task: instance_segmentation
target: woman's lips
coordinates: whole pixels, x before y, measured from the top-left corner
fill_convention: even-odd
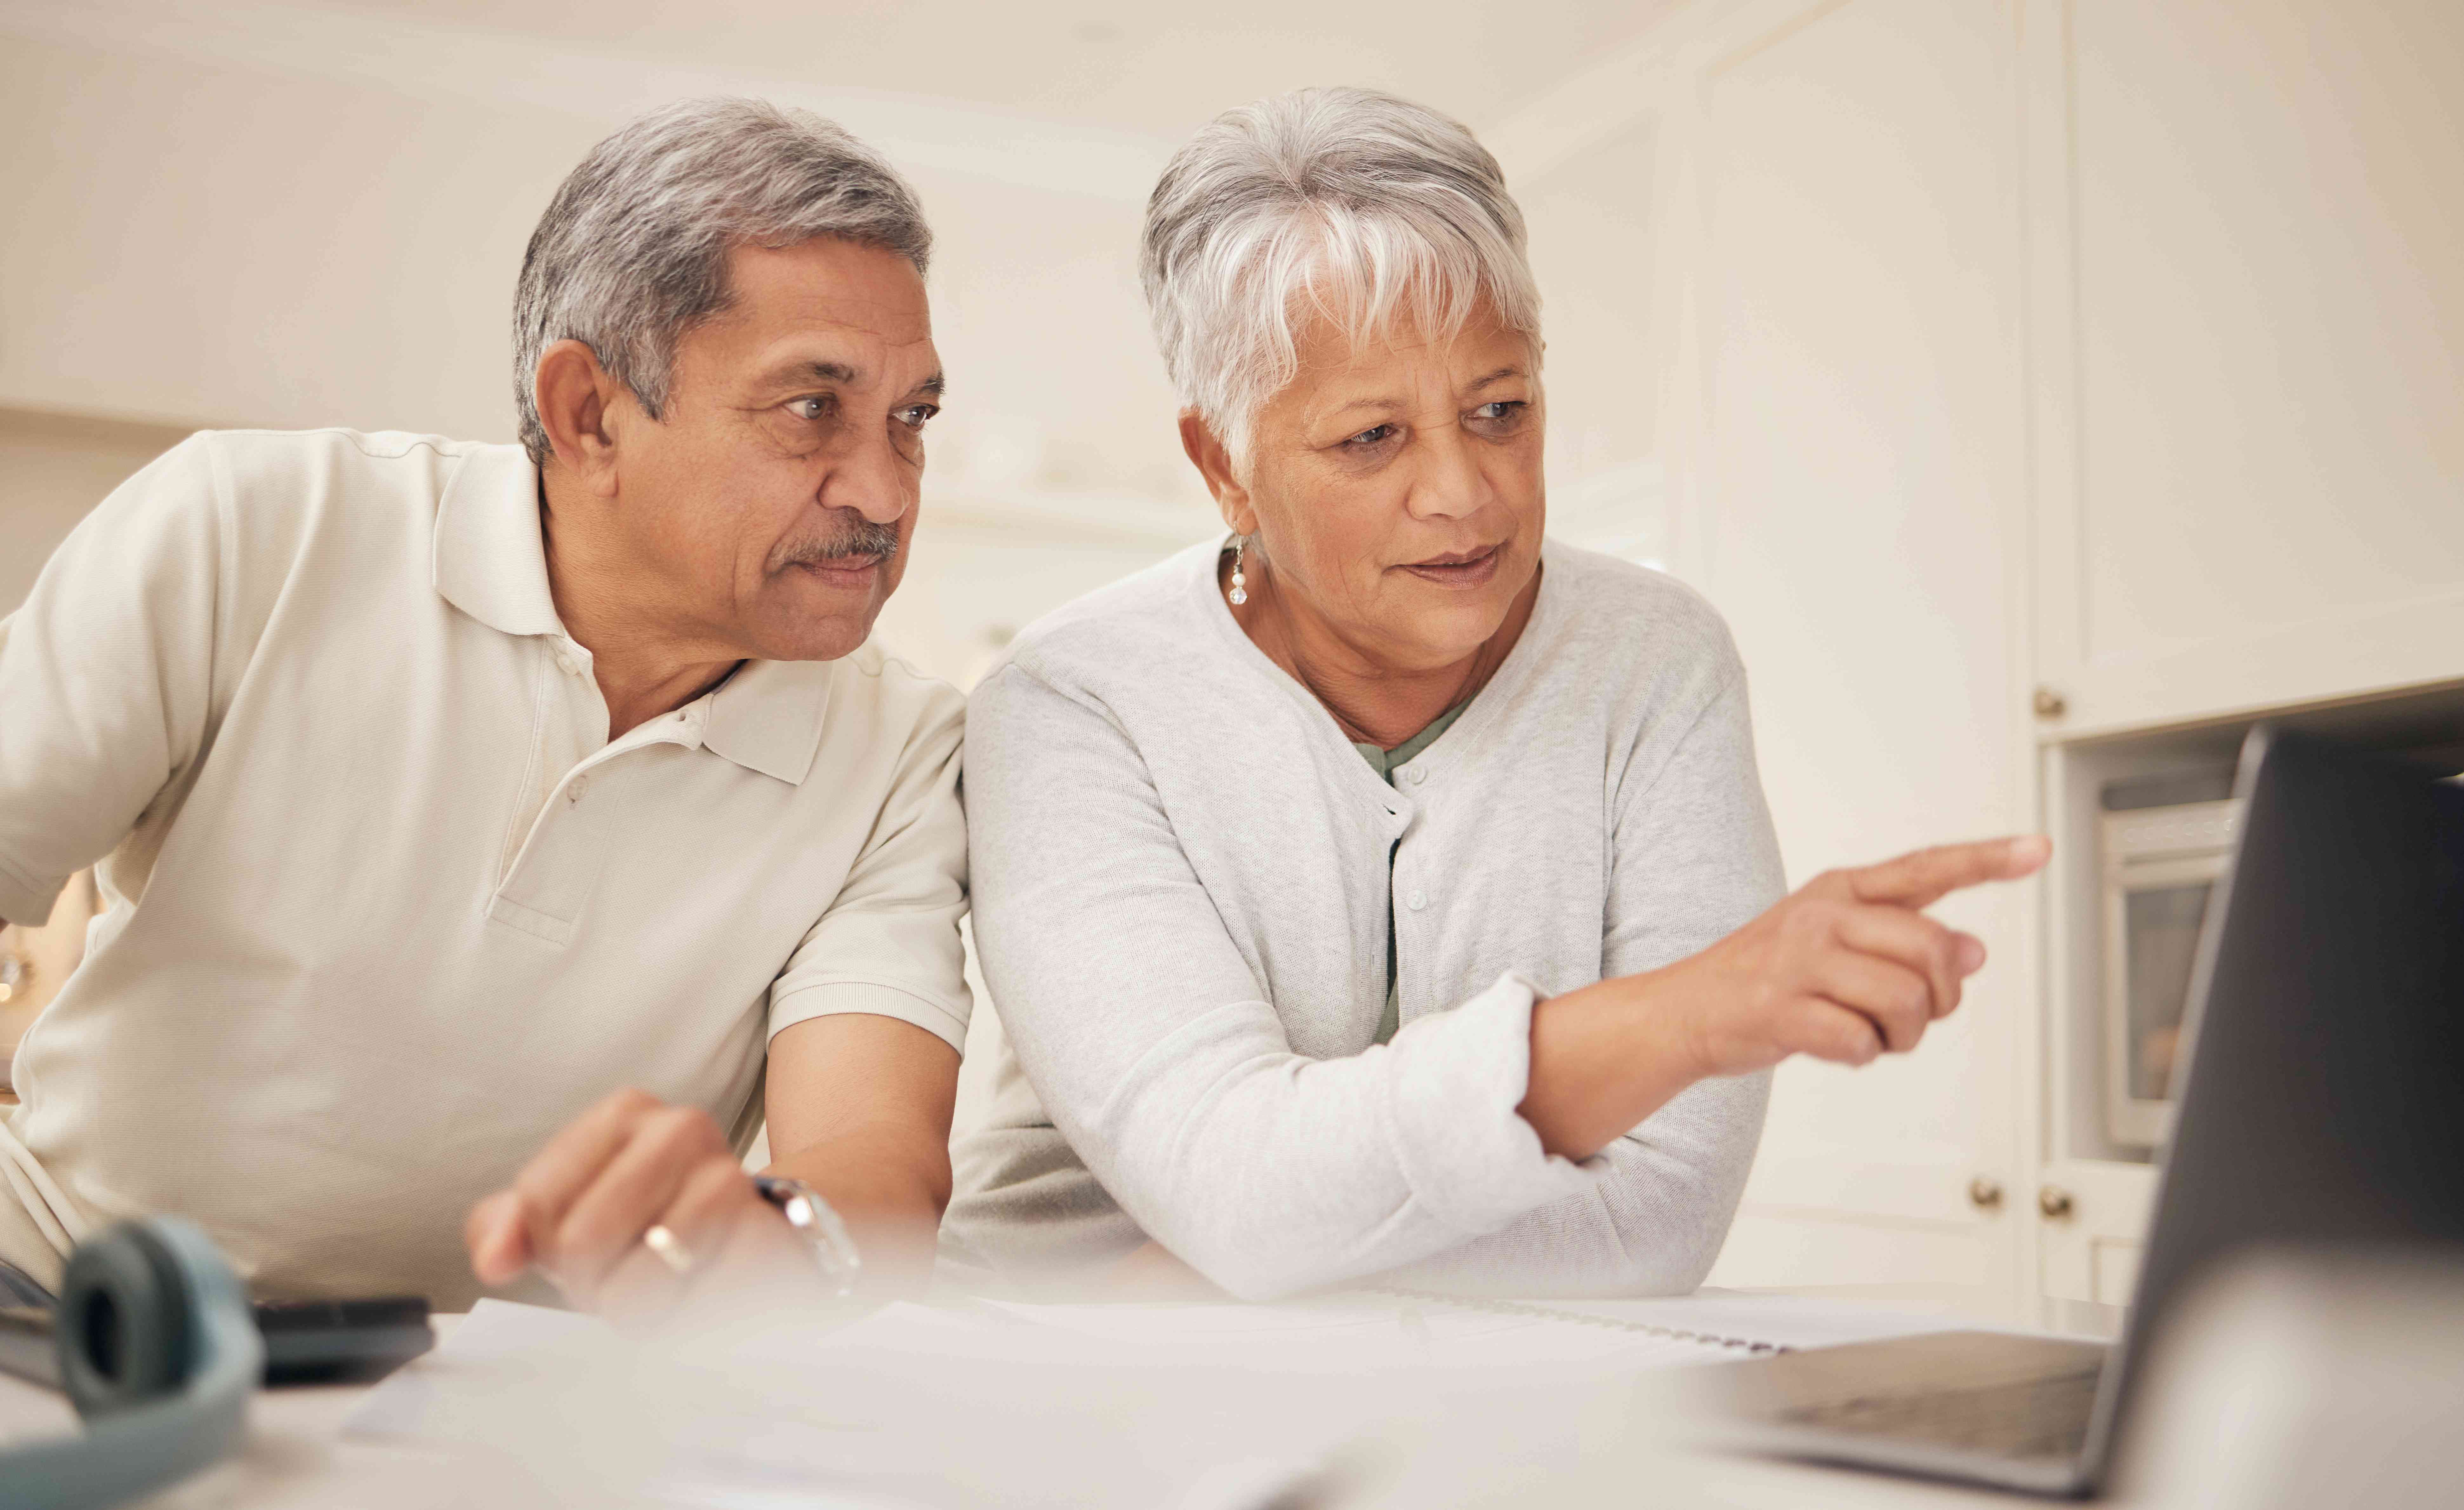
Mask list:
[[[1468,559],[1449,560],[1443,558],[1403,565],[1399,568],[1423,580],[1444,586],[1468,589],[1485,585],[1496,576],[1503,554],[1503,544],[1489,548]]]

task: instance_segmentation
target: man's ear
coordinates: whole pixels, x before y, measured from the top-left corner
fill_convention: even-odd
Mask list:
[[[1202,475],[1228,527],[1244,536],[1257,532],[1257,518],[1247,491],[1234,472],[1228,449],[1208,423],[1194,408],[1181,411],[1178,424],[1185,453]]]
[[[586,342],[569,339],[553,342],[540,355],[534,376],[535,402],[558,465],[594,492],[611,495],[615,488],[616,439],[610,421],[617,406],[631,395],[623,383],[605,370]]]

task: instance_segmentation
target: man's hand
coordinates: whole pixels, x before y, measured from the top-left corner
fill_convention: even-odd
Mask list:
[[[1922,909],[1955,889],[2034,874],[2051,854],[2049,841],[2035,836],[1940,846],[1913,852],[1875,865],[1823,873],[1714,947],[1669,970],[1699,1075],[1730,1076],[1765,1069],[1796,1053],[1859,1066],[1885,1053],[1913,1050],[1930,1024],[1957,1009],[1965,978],[1983,967],[1987,952],[1981,941],[1925,915]]]
[[[777,1210],[758,1193],[714,1120],[700,1109],[670,1105],[640,1090],[622,1090],[601,1101],[557,1135],[508,1188],[478,1201],[466,1219],[466,1241],[475,1275],[485,1285],[504,1285],[535,1266],[579,1306],[623,1316],[656,1315],[705,1283],[733,1284],[797,1274],[819,1283],[812,1258]],[[665,1258],[643,1240],[654,1227],[665,1228]]]

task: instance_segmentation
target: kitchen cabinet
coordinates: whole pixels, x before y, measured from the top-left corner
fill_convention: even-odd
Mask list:
[[[2035,456],[2036,654],[2049,738],[2076,738],[2412,686],[2464,675],[2464,6],[2436,0],[2030,0],[2022,16]]]
[[[2464,7],[2434,0],[1698,0],[1487,134],[1556,203],[1588,184],[1597,224],[1647,229],[1627,258],[1651,302],[1624,321],[1652,383],[1647,456],[1588,441],[1551,464],[1588,536],[1641,542],[1727,616],[1749,669],[1759,753],[1792,882],[1925,842],[2041,827],[2063,846],[2043,882],[1954,899],[1939,909],[1993,950],[1967,1008],[1910,1057],[1854,1072],[1793,1062],[1780,1071],[1764,1146],[1715,1283],[1933,1286],[2030,1321],[2127,1299],[2156,1184],[2146,1153],[2109,1137],[2102,1110],[2095,815],[2101,782],[2183,759],[2230,762],[2241,731],[2260,716],[2421,741],[2464,719]],[[1648,141],[1650,162],[1616,167],[1616,151]],[[1535,238],[1573,223],[1543,205]]]
[[[2011,206],[2016,153],[2008,14],[1971,0],[1852,0],[1851,4],[1737,7],[1672,57],[1661,179],[1677,191],[1662,217],[1671,252],[1664,434],[1674,562],[1727,617],[1748,667],[1759,755],[1792,883],[1931,843],[2030,828],[2023,669],[2012,657],[2023,546],[2018,238]],[[1999,1192],[2024,1183],[2015,1088],[2029,983],[2024,886],[1952,898],[1941,914],[1985,938],[1994,957],[1961,1013],[1931,1032],[1920,1052],[1858,1070],[1796,1061],[1779,1070],[1764,1149],[1715,1283],[1923,1284],[2004,1312],[2019,1290],[2019,1223]]]

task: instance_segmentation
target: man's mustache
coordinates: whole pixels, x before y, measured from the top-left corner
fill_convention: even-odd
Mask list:
[[[774,553],[770,568],[775,572],[790,566],[862,558],[885,559],[896,554],[902,541],[896,525],[878,523],[848,511],[836,521],[837,527],[827,533],[783,542]]]

